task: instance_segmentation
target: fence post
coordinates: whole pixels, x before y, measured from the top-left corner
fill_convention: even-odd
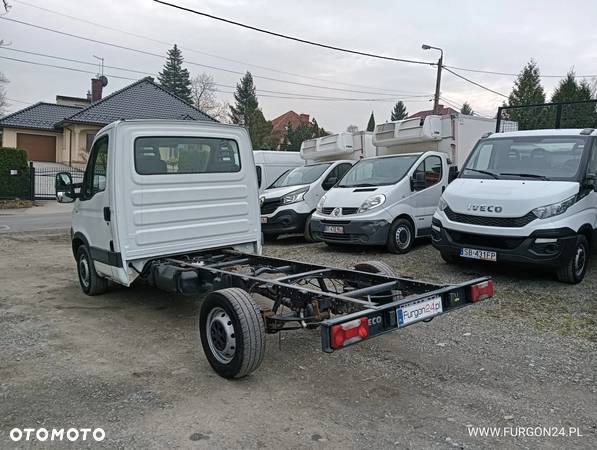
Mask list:
[[[30,200],[33,201],[35,200],[35,167],[33,166],[33,162],[29,162],[29,172],[30,192]]]
[[[502,107],[498,107],[497,117],[496,128],[496,133],[498,133],[500,132],[501,122],[502,111]]]
[[[560,128],[561,120],[562,104],[557,104],[556,107],[555,127],[555,129],[559,129]]]

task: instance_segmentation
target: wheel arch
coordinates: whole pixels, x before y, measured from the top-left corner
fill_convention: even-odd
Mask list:
[[[76,259],[78,249],[81,245],[85,245],[89,248],[89,243],[86,237],[80,232],[77,232],[73,235],[71,243],[72,247],[73,255]]]

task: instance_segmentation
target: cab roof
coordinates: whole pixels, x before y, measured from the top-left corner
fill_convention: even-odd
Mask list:
[[[491,134],[487,139],[498,138],[530,137],[536,137],[540,136],[545,137],[570,136],[597,136],[597,129],[595,129],[589,134],[581,133],[584,130],[591,130],[589,129],[584,129],[546,129],[532,130],[508,132],[503,132]]]

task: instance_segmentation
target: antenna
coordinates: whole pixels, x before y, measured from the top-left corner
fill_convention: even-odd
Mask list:
[[[99,75],[103,76],[104,74],[104,59],[105,58],[94,55],[92,55],[92,56],[100,61],[99,65],[100,71]]]

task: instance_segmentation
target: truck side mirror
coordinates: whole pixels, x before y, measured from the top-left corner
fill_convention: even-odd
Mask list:
[[[327,179],[326,179],[322,185],[322,187],[324,190],[328,190],[330,189],[337,183],[338,179],[337,177],[331,177]]]
[[[56,174],[55,181],[55,193],[57,202],[62,203],[72,203],[75,199],[74,186],[73,188],[72,175],[68,172],[60,172]]]
[[[412,191],[417,191],[425,189],[427,186],[425,177],[425,173],[421,171],[418,171],[413,174],[413,176],[410,181]]]
[[[588,173],[585,178],[585,180],[584,185],[588,188],[597,191],[597,175],[594,173]]]

